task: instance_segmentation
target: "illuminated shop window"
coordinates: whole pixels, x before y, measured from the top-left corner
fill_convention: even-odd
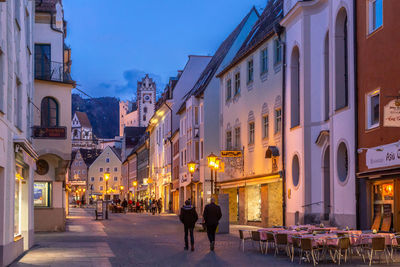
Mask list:
[[[261,221],[261,186],[259,185],[254,185],[252,186],[248,186],[246,187],[247,205],[248,214],[247,215],[247,220],[250,221]]]
[[[35,182],[34,185],[34,206],[37,207],[50,207],[50,196],[51,184],[48,182]]]

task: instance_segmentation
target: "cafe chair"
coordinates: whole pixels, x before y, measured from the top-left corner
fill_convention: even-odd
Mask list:
[[[275,237],[275,256],[278,254],[280,249],[284,250],[289,257],[290,257],[290,249],[287,237],[287,234],[279,233],[277,233]]]
[[[317,247],[313,245],[313,240],[310,238],[301,238],[300,243],[300,256],[299,254],[300,259],[299,264],[301,264],[304,253],[309,263],[310,262],[311,264],[310,255],[314,266],[317,264],[317,258],[315,254]]]
[[[241,246],[244,253],[245,245],[245,241],[248,240],[252,240],[252,237],[250,236],[245,236],[244,232],[245,234],[245,231],[243,230],[239,230],[240,243],[239,244],[239,248],[240,250]]]
[[[269,253],[268,252],[268,250],[272,245],[272,248],[275,248],[275,241],[274,234],[271,232],[267,232],[266,234],[267,236],[265,250],[265,254]]]
[[[295,258],[296,249],[299,253],[300,252],[301,246],[301,237],[299,236],[294,235],[292,236],[291,253],[291,261],[294,262],[294,256]]]
[[[329,250],[334,252],[334,257],[333,255],[334,263],[336,258],[337,258],[338,264],[339,266],[341,263],[341,258],[343,255],[344,252],[344,261],[347,262],[347,255],[350,250],[350,241],[349,237],[339,237],[336,245],[329,245]]]
[[[262,254],[264,253],[264,247],[263,249],[264,245],[264,241],[261,240],[261,236],[259,231],[251,231],[252,238],[251,236],[251,238],[253,242],[257,242],[259,245],[259,249]]]
[[[400,248],[400,235],[396,234],[397,235],[392,238],[391,247],[391,252],[390,254],[392,262],[394,259],[394,253],[395,249],[397,252]]]
[[[371,266],[373,260],[374,254],[375,256],[378,251],[379,255],[379,264],[382,252],[385,256],[387,264],[389,264],[388,257],[389,253],[390,254],[385,244],[385,237],[375,237],[371,239],[372,242],[370,246],[368,246],[364,247],[365,252],[366,251],[369,258],[369,266]],[[367,252],[369,251],[370,253]]]

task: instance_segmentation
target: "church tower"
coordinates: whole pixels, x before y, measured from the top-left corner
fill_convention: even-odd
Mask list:
[[[156,97],[156,85],[150,77],[146,74],[142,81],[138,81],[137,90],[137,105],[139,114],[139,127],[147,127],[149,122],[155,111]]]

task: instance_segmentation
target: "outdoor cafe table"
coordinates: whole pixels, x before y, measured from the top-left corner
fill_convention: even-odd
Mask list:
[[[372,242],[372,238],[379,237],[384,237],[385,239],[385,243],[387,246],[396,245],[398,244],[396,239],[395,238],[395,234],[393,233],[379,233],[375,234],[371,233],[363,233],[359,235],[354,235],[353,237],[359,242],[361,241],[362,244],[371,244]]]
[[[336,234],[332,234],[328,233],[329,234],[315,234],[317,235],[310,234],[306,234],[300,235],[300,238],[307,238],[312,240],[314,246],[319,246],[332,245],[336,246],[338,243],[338,237]]]
[[[267,240],[267,233],[269,232],[274,234],[274,236],[278,233],[283,234],[287,234],[288,239],[288,243],[292,243],[292,236],[297,235],[307,234],[309,232],[307,231],[300,231],[290,230],[286,230],[282,228],[265,228],[259,230],[261,240]]]

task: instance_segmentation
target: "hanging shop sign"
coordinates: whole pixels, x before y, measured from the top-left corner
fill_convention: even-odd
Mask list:
[[[221,157],[242,157],[242,151],[221,151]]]
[[[372,148],[367,150],[366,157],[366,164],[369,169],[379,168],[400,165],[400,145],[397,144],[399,143],[393,143],[388,145],[377,148]]]
[[[400,100],[395,99],[395,100],[390,101],[387,105],[384,106],[384,127],[400,127]]]
[[[33,129],[33,137],[39,139],[65,139],[66,137],[66,127],[43,127],[35,126]]]
[[[86,181],[69,181],[68,184],[72,186],[86,186]]]

